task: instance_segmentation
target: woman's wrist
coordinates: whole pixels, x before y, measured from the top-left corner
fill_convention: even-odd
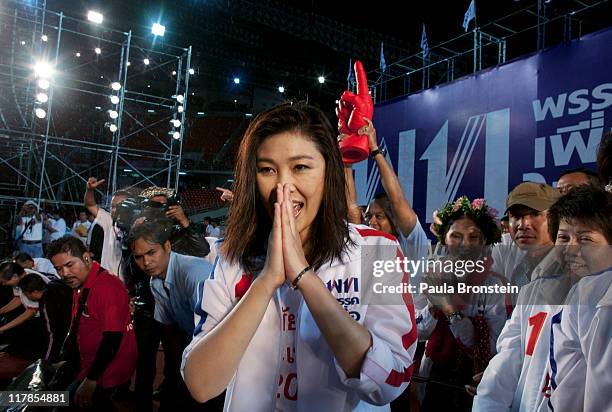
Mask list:
[[[262,272],[260,276],[256,277],[255,281],[253,282],[253,286],[257,288],[261,288],[264,292],[271,297],[275,292],[282,284],[275,281],[274,276],[269,276]]]

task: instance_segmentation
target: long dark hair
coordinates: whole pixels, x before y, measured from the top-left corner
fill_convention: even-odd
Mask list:
[[[230,262],[240,262],[245,270],[256,271],[262,267],[272,223],[258,192],[256,177],[257,150],[266,138],[286,132],[294,132],[314,142],[325,161],[324,192],[322,202],[313,223],[306,250],[310,252],[306,259],[316,269],[335,258],[340,259],[349,239],[347,216],[348,211],[345,196],[345,181],[342,162],[334,130],[324,113],[312,106],[302,103],[284,103],[260,114],[252,121],[245,134],[238,151],[233,191],[235,195],[230,207],[228,218],[227,233],[221,250]]]

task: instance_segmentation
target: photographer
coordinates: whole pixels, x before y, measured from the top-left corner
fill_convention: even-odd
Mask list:
[[[125,191],[118,191],[114,193],[111,202],[111,211],[110,213],[103,209],[99,208],[96,202],[94,192],[97,187],[104,183],[104,180],[98,180],[94,177],[90,177],[87,182],[84,198],[84,204],[87,209],[95,218],[94,223],[98,225],[103,231],[103,235],[102,250],[99,252],[92,250],[97,261],[98,259],[102,267],[106,269],[111,273],[122,277],[120,270],[120,266],[122,255],[122,233],[115,224],[117,207],[131,195]]]
[[[199,257],[206,257],[210,251],[210,246],[204,237],[199,234],[191,224],[177,198],[175,191],[172,189],[152,186],[146,189],[141,192],[140,196],[146,199],[142,205],[142,216],[146,216],[146,220],[152,220],[161,223],[165,221],[164,217],[170,220],[170,222],[176,226],[170,237],[170,241],[173,251],[180,254]]]
[[[35,258],[43,257],[42,241],[43,233],[43,227],[42,218],[38,210],[38,206],[34,201],[30,200],[25,202],[17,216],[17,223],[18,229],[21,234],[17,240],[20,252],[26,253]]]

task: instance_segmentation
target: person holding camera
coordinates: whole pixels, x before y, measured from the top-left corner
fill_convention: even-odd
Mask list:
[[[121,190],[114,193],[111,202],[111,213],[97,206],[94,192],[100,185],[104,183],[104,179],[99,180],[95,177],[90,177],[87,182],[84,198],[84,204],[87,209],[95,218],[94,223],[103,229],[103,235],[102,250],[97,254],[94,250],[95,258],[100,260],[100,265],[111,273],[122,277],[120,271],[120,265],[122,257],[122,233],[115,223],[118,204],[119,205],[131,195],[127,192]]]
[[[191,339],[194,329],[194,319],[195,303],[193,298],[200,285],[207,279],[212,271],[212,265],[201,258],[179,254],[171,250],[170,238],[171,232],[165,227],[154,222],[148,221],[133,226],[127,239],[127,243],[132,253],[132,257],[138,268],[150,278],[150,285],[155,302],[154,319],[161,324],[161,333],[165,358],[164,376],[165,382],[164,395],[160,400],[163,407],[166,402],[188,406],[193,403],[180,376],[180,365],[183,351]],[[137,367],[144,367],[143,362],[147,362],[146,353],[139,353],[139,361]],[[154,357],[157,348],[153,352]]]
[[[17,216],[17,223],[18,229],[21,234],[17,241],[21,253],[26,253],[35,258],[43,257],[42,241],[43,235],[43,224],[41,215],[38,210],[38,206],[32,199],[25,202]]]

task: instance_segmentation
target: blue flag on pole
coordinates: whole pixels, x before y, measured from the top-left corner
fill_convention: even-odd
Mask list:
[[[385,71],[387,66],[386,63],[384,55],[384,50],[383,41],[381,41],[380,56],[380,68],[383,73]]]
[[[349,58],[349,68],[347,77],[347,81],[350,85],[353,81],[354,75],[353,76],[352,62],[352,58]]]
[[[427,38],[426,33],[425,25],[423,24],[422,36],[421,41],[421,47],[423,55],[423,57],[427,57],[429,54],[429,50]]]
[[[476,15],[475,8],[475,0],[471,0],[471,2],[464,16],[463,25],[463,27],[467,33],[469,25],[469,24],[472,19],[475,19]]]

